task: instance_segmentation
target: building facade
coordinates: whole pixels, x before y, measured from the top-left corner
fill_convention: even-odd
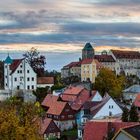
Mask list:
[[[9,55],[4,62],[4,89],[6,90],[15,91],[20,90],[27,91],[36,90],[37,84],[37,76],[33,69],[32,68],[29,64],[25,59],[11,59]]]

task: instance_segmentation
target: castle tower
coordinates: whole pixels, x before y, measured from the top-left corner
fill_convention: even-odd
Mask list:
[[[4,62],[4,89],[10,89],[11,84],[10,80],[11,82],[10,71],[10,65],[11,65],[13,61],[9,55],[8,55]]]
[[[86,44],[83,49],[82,52],[82,59],[87,59],[94,58],[94,53],[95,55],[94,50],[94,49],[90,43],[86,43]]]

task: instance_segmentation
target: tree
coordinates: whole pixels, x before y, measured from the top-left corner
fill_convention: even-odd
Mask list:
[[[41,138],[39,134],[38,135],[39,130],[38,126],[33,122],[34,117],[36,116],[35,109],[32,105],[28,104],[21,104],[20,108],[17,108],[17,105],[13,104],[15,103],[11,103],[9,104],[5,104],[3,108],[2,106],[0,109],[0,139],[3,140],[30,140],[28,139],[37,140],[35,139],[41,140]]]
[[[138,122],[139,120],[137,109],[133,104],[132,106],[129,113],[130,114],[129,119],[130,122]]]
[[[120,97],[121,95],[121,93],[123,89],[125,81],[125,77],[123,76],[119,76],[117,77],[114,72],[113,73],[110,69],[104,68],[102,68],[99,73],[95,80],[95,89],[97,89],[103,96],[105,92],[108,92],[111,96],[116,97]]]
[[[121,120],[124,122],[128,122],[129,120],[129,110],[125,107],[123,110],[123,112]]]
[[[39,100],[40,104],[46,96],[50,91],[49,89],[51,88],[47,86],[48,87],[42,88],[37,88],[35,92],[34,90],[33,93],[36,97],[38,102]]]
[[[37,74],[39,76],[44,76],[45,72],[44,73],[45,69],[45,64],[46,64],[45,60],[46,60],[45,56],[39,54],[41,53],[36,50],[38,49],[32,48],[31,49],[31,50],[26,52],[24,55],[23,53],[23,55],[27,61],[33,69]]]

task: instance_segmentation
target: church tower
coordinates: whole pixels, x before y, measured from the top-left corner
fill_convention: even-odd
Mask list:
[[[82,52],[82,59],[89,59],[94,58],[94,53],[95,55],[94,49],[90,43],[86,43],[86,44],[83,49]]]

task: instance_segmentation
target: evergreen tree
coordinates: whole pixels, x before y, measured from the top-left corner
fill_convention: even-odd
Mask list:
[[[129,113],[130,114],[129,119],[130,122],[138,122],[139,120],[138,113],[137,112],[137,108],[134,106],[132,106]]]
[[[125,107],[123,110],[123,112],[121,120],[124,122],[128,122],[129,118],[129,110]]]

